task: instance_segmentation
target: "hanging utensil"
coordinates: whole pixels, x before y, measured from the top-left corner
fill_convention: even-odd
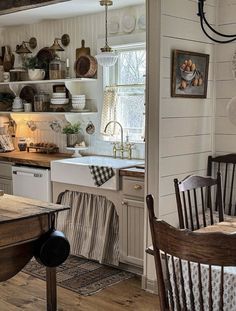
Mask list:
[[[85,129],[87,134],[92,135],[95,133],[95,127],[93,123],[91,122],[93,121],[89,121],[89,122],[86,127],[86,129]]]

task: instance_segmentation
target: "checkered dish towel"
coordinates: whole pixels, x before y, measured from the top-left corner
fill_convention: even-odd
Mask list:
[[[89,166],[92,177],[94,180],[94,184],[98,187],[102,185],[107,181],[115,175],[114,171],[112,167],[96,166]]]

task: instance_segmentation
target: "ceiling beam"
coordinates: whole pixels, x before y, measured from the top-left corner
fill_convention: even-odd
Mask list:
[[[3,15],[12,13],[24,10],[32,9],[35,8],[49,5],[58,3],[63,2],[72,1],[70,0],[6,0],[0,0],[0,15]]]

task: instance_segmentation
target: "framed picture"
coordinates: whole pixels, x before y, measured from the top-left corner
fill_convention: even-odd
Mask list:
[[[209,55],[200,53],[177,50],[173,50],[172,67],[171,92],[172,97],[200,98],[206,98],[207,96],[208,75],[209,63]]]

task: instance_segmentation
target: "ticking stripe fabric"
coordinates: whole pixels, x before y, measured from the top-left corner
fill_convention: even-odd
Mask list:
[[[112,167],[96,166],[90,165],[92,166],[89,166],[92,177],[94,181],[94,184],[98,187],[102,185],[107,181],[114,176],[114,171]]]
[[[119,265],[119,219],[114,204],[105,197],[87,193],[82,193],[74,191],[66,191],[60,195],[58,201],[62,204],[71,207],[70,210],[58,213],[57,224],[57,229],[64,232],[70,243],[72,255],[83,256],[89,259],[96,260],[105,264]]]

